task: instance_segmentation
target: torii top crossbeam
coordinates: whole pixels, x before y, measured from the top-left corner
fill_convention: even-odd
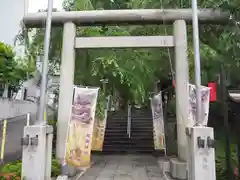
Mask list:
[[[116,24],[162,24],[164,21],[167,25],[173,23],[173,21],[182,19],[189,23],[193,22],[192,21],[192,9],[133,9],[129,10],[107,10],[85,11],[79,11],[57,12],[53,12],[52,17],[52,22],[53,26],[60,26],[69,21],[73,22],[77,25],[82,26],[105,25]],[[229,20],[229,13],[219,10],[207,9],[199,9],[199,22],[209,24],[226,24]],[[23,23],[28,27],[41,27],[45,25],[44,20],[45,22],[47,14],[44,12],[40,12],[36,13],[30,13],[26,14],[23,18]]]

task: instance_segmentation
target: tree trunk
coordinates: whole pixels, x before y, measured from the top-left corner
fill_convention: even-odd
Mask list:
[[[4,86],[4,89],[3,96],[1,97],[8,98],[9,84],[7,82]]]

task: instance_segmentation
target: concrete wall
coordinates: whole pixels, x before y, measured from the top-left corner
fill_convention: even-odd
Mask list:
[[[37,104],[32,102],[26,101],[21,100],[13,99],[0,98],[0,119],[8,118],[23,115],[28,113],[35,114],[36,114],[37,110]]]

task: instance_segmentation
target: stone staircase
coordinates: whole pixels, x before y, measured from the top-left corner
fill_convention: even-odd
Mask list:
[[[150,153],[154,152],[153,130],[153,123],[151,109],[143,108],[132,108],[131,115],[131,139],[130,137],[131,144],[131,151],[143,153]]]
[[[107,125],[106,126],[104,142],[103,147],[103,152],[106,153],[116,153],[127,152],[127,151],[129,148],[129,139],[127,133],[127,123],[128,125],[127,118],[127,112],[121,111],[114,111],[108,113]]]
[[[131,123],[130,127],[131,130],[130,137],[127,131],[128,125],[128,119],[127,115],[128,115],[127,111],[117,111],[108,113],[107,126],[106,126],[104,142],[103,147],[103,153],[150,153],[154,152],[153,131],[153,125],[151,111],[150,109],[140,108],[142,109],[132,108],[131,113]]]

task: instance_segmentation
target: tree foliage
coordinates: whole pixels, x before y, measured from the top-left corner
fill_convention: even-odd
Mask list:
[[[4,44],[5,43],[0,42],[0,83],[3,85],[7,84],[10,85],[15,86],[19,85],[19,82],[24,80],[26,77],[28,72],[27,68],[27,64],[26,64],[20,59],[15,58],[15,55],[13,50],[12,47],[9,46]]]
[[[147,100],[149,96],[149,92],[153,91],[154,81],[167,77],[172,70],[174,71],[174,65],[172,49],[127,49],[81,50],[77,51],[75,64],[75,84],[98,86],[102,86],[100,79],[108,79],[108,83],[104,94],[116,94],[125,101],[129,100],[141,103]],[[222,10],[230,12],[229,23],[224,26],[216,25],[202,25],[200,26],[202,83],[205,84],[210,81],[216,80],[216,76],[219,71],[219,64],[223,63],[229,72],[232,82],[236,84],[240,82],[240,78],[236,76],[240,59],[239,52],[239,30],[238,26],[239,18],[239,2],[236,0],[231,1],[223,0],[201,0],[198,7],[205,8],[221,8]],[[78,11],[83,10],[106,9],[163,8],[187,8],[191,7],[191,1],[187,0],[159,0],[161,1],[134,0],[64,0],[63,7],[65,11]],[[172,34],[172,27],[165,25],[144,25],[140,26],[113,26],[81,27],[77,28],[77,36],[85,37],[86,36],[114,36],[163,35]],[[53,68],[61,63],[60,59],[61,55],[62,39],[62,27],[54,27],[52,31],[50,50],[50,62]],[[27,46],[28,56],[35,57],[42,52],[44,32],[44,29],[37,29],[35,34],[33,35],[32,40]],[[190,80],[194,83],[194,73],[192,33],[192,27],[188,26],[188,33]]]

